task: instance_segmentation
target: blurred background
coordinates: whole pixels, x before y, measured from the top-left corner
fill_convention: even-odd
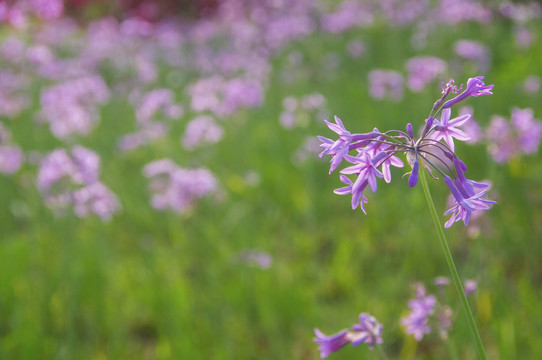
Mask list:
[[[391,184],[379,181],[377,194],[368,193],[367,215],[351,208],[350,197],[332,194],[342,184],[336,172],[330,175],[328,158],[320,159],[317,136],[336,137],[322,122],[337,114],[352,133],[404,128],[409,121],[418,130],[441,93],[441,84],[453,77],[458,85],[482,74],[487,84],[495,84],[494,95],[468,99],[454,108],[453,118],[463,112],[474,115],[464,128],[472,140],[456,144],[456,153],[466,162],[468,178],[493,184],[488,196],[499,203],[467,225],[456,223],[446,232],[461,278],[476,281],[476,290],[469,298],[490,359],[534,359],[542,357],[542,263],[542,164],[539,152],[541,121],[542,7],[535,1],[421,0],[269,0],[166,0],[160,1],[20,0],[0,3],[0,359],[319,359],[312,329],[318,328],[328,335],[352,326],[361,312],[371,313],[383,326],[383,349],[390,359],[476,359],[474,343],[452,286],[436,287],[433,280],[449,272],[420,186],[410,188],[401,176],[406,170],[393,168]],[[443,332],[435,313],[430,332],[417,342],[401,325],[417,282],[453,312],[451,327]],[[345,348],[330,359],[377,359],[380,353],[364,346]],[[429,183],[438,210],[445,213],[449,191],[440,180]]]

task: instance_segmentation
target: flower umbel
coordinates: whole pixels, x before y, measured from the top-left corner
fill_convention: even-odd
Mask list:
[[[489,185],[476,182],[465,177],[466,166],[455,153],[454,139],[461,141],[469,141],[469,136],[459,128],[472,117],[467,113],[451,119],[452,111],[451,107],[470,96],[490,95],[494,85],[485,85],[481,76],[469,79],[465,90],[451,100],[445,101],[450,93],[458,93],[462,88],[454,85],[453,78],[444,86],[441,98],[435,102],[420,137],[415,137],[412,125],[407,123],[406,131],[392,130],[381,132],[375,128],[372,132],[361,134],[350,133],[339,118],[335,116],[335,123],[326,122],[329,128],[340,136],[336,141],[319,136],[323,150],[319,156],[332,155],[330,173],[336,170],[344,159],[352,165],[340,170],[340,181],[348,186],[334,190],[336,194],[352,194],[352,209],[359,207],[366,213],[364,205],[368,201],[363,192],[368,186],[374,193],[377,189],[377,178],[383,178],[388,184],[391,180],[390,166],[403,167],[403,163],[396,155],[403,152],[412,170],[404,175],[409,175],[408,183],[412,188],[417,184],[419,171],[426,169],[434,179],[433,171],[440,174],[453,195],[455,202],[445,215],[452,215],[445,225],[448,229],[453,223],[461,220],[467,225],[473,211],[489,209],[496,202],[483,198],[487,192]],[[354,181],[345,175],[358,176]],[[440,120],[435,119],[440,114]]]

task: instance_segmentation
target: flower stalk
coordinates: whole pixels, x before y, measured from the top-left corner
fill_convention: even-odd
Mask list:
[[[474,337],[480,359],[487,360],[484,346],[482,341],[475,321],[463,288],[462,284],[449,247],[432,198],[424,172],[421,172],[421,182],[431,215],[437,231],[439,239],[445,255],[447,263],[449,267],[455,287],[456,287],[461,303],[466,315],[468,323]]]

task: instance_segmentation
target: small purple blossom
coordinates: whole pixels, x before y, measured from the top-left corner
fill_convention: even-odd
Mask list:
[[[376,344],[382,344],[382,334],[383,326],[372,316],[362,312],[359,317],[359,323],[353,325],[352,330],[345,329],[333,335],[325,335],[319,329],[314,329],[315,335],[314,341],[318,344],[322,359],[327,358],[330,354],[339,350],[350,343],[354,346],[357,346],[366,343],[372,350]]]
[[[449,108],[470,96],[477,97],[483,95],[490,95],[492,94],[491,90],[493,89],[494,85],[485,85],[483,80],[484,76],[480,76],[473,78],[469,78],[467,84],[467,88],[460,94],[454,98],[444,103],[443,108]]]
[[[417,341],[421,341],[425,334],[429,334],[431,330],[428,324],[430,316],[433,315],[436,302],[435,296],[426,294],[425,288],[421,284],[417,286],[417,294],[415,299],[409,301],[410,313],[401,319],[401,323],[405,328],[406,333],[414,336]]]
[[[476,291],[477,287],[477,281],[472,279],[467,279],[469,280],[465,280],[464,285],[464,291],[466,296],[468,296],[472,294]]]

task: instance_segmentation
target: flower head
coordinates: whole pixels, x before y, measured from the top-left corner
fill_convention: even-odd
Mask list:
[[[496,202],[483,198],[490,186],[467,179],[465,175],[467,168],[464,162],[456,155],[454,140],[466,141],[471,138],[459,128],[469,120],[472,115],[465,113],[453,119],[451,106],[469,96],[490,95],[493,85],[485,86],[482,75],[468,80],[466,90],[451,100],[444,102],[449,94],[461,92],[462,86],[458,88],[451,79],[443,88],[442,96],[434,104],[420,137],[416,137],[411,123],[407,124],[406,131],[394,130],[382,132],[375,128],[371,132],[359,134],[349,132],[340,119],[335,116],[335,123],[326,122],[327,126],[339,136],[336,141],[319,136],[323,150],[319,156],[331,155],[330,173],[336,170],[343,160],[351,164],[340,171],[340,181],[347,186],[334,190],[339,195],[352,194],[352,209],[359,207],[366,213],[364,205],[368,201],[363,192],[369,187],[373,193],[377,191],[377,178],[383,178],[387,183],[391,182],[391,166],[404,167],[403,163],[397,155],[403,152],[412,170],[407,173],[409,186],[413,187],[417,184],[420,171],[427,170],[434,179],[433,170],[441,175],[452,194],[455,202],[445,215],[452,215],[445,227],[449,227],[455,222],[461,220],[467,225],[473,211],[486,210]],[[518,113],[518,127],[526,128],[534,122],[523,120],[529,117]],[[533,143],[536,141],[528,139],[524,143]],[[348,175],[353,175],[355,180],[349,178]],[[440,112],[440,120],[435,119]]]

